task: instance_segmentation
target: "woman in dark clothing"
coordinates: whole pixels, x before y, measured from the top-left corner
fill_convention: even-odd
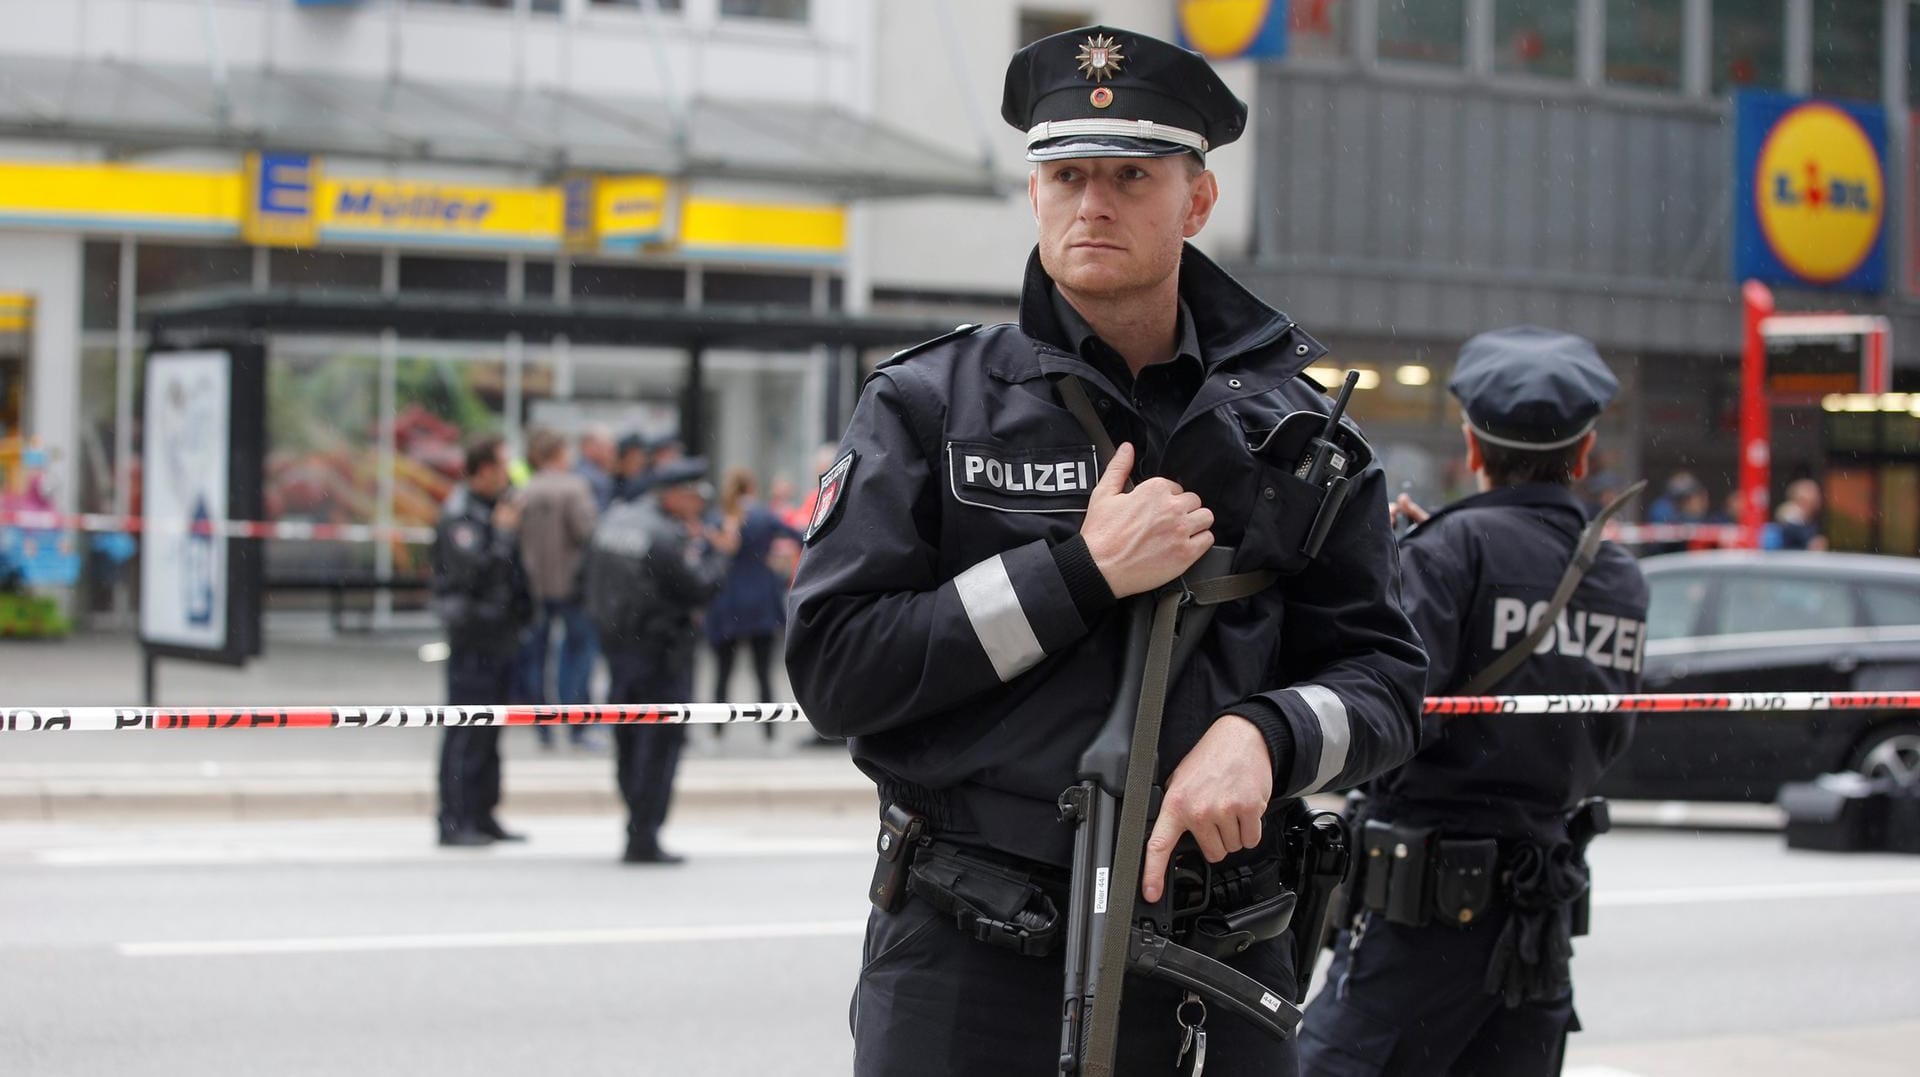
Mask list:
[[[797,542],[801,535],[755,499],[758,484],[749,469],[736,467],[729,470],[722,486],[721,505],[724,530],[739,535],[739,543],[720,590],[708,609],[706,624],[708,638],[716,657],[716,678],[713,695],[716,702],[726,702],[737,645],[747,643],[759,692],[754,702],[772,702],[771,666],[774,640],[784,623],[788,575],[768,564],[776,540],[784,538]],[[764,728],[769,740],[775,735],[772,724]]]

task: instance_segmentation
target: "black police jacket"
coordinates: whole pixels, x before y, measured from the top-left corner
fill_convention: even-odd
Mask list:
[[[1107,712],[1121,671],[1122,623],[1113,608],[1082,611],[1053,552],[1076,538],[1098,470],[1089,436],[1058,398],[1056,377],[1082,378],[1116,442],[1140,440],[1134,403],[1091,364],[1060,347],[1050,281],[1035,258],[1030,260],[1019,322],[951,335],[898,356],[869,377],[840,449],[854,459],[804,552],[792,595],[786,661],[796,696],[821,732],[851,738],[854,760],[878,783],[881,798],[921,810],[947,836],[1058,864],[1069,860],[1071,829],[1057,820],[1056,798],[1077,779],[1077,761]],[[1221,713],[1245,713],[1267,736],[1281,797],[1356,783],[1405,759],[1413,748],[1425,660],[1398,600],[1398,575],[1380,471],[1369,465],[1316,560],[1298,553],[1318,500],[1294,474],[1297,459],[1260,451],[1284,416],[1303,411],[1326,415],[1330,401],[1301,371],[1325,349],[1190,247],[1179,280],[1204,355],[1205,379],[1161,450],[1155,471],[1196,492],[1215,514],[1216,543],[1236,548],[1232,571],[1274,570],[1284,577],[1260,595],[1221,606],[1169,695],[1160,756],[1163,779]]]
[[[663,670],[690,667],[694,657],[699,614],[720,588],[729,559],[690,534],[686,525],[665,512],[655,495],[646,495],[636,500],[614,503],[598,520],[587,549],[583,566],[586,607],[598,630],[602,648],[610,653],[646,653],[655,656]]]
[[[494,502],[475,496],[464,485],[456,488],[446,501],[436,528],[432,552],[432,605],[447,631],[450,646],[456,649],[505,652],[517,647],[519,634],[531,618],[532,605],[512,534],[495,529],[492,518]]]
[[[1550,483],[1499,488],[1446,506],[1406,535],[1400,545],[1408,608],[1429,654],[1428,692],[1433,695],[1453,695],[1524,636],[1544,611],[1575,551],[1587,514],[1568,488]],[[1409,763],[1371,783],[1370,814],[1415,826],[1438,825],[1453,833],[1549,840],[1564,839],[1563,818],[1592,790],[1606,767],[1624,751],[1632,735],[1632,715],[1429,717],[1423,720],[1420,751]],[[1635,559],[1613,543],[1602,543],[1595,563],[1533,655],[1490,690],[1499,694],[1631,693],[1640,689],[1649,591]]]

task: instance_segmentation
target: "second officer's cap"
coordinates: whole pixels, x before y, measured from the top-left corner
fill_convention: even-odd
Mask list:
[[[1015,53],[1007,69],[1001,115],[1011,125],[1027,133],[1027,157],[1031,162],[1093,157],[1163,157],[1192,151],[1203,158],[1208,151],[1238,139],[1245,129],[1249,108],[1230,91],[1201,55],[1145,35],[1106,26],[1093,26],[1044,37]]]
[[[1599,416],[1618,392],[1619,383],[1589,340],[1572,334],[1528,325],[1489,331],[1470,339],[1461,350],[1448,388],[1460,402],[1475,436],[1485,443],[1519,450],[1546,451],[1573,445],[1594,428]]]

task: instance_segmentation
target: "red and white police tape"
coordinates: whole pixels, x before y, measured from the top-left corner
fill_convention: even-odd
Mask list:
[[[197,533],[232,538],[367,542],[393,540],[415,544],[432,543],[435,531],[430,527],[316,523],[296,521],[209,521],[161,520],[135,516],[117,516],[101,514],[68,514],[39,510],[0,511],[0,525],[39,530],[71,530],[92,533]]]
[[[361,706],[282,708],[202,707],[0,707],[0,733],[148,730],[333,728],[350,729],[492,726],[623,725],[759,723],[805,721],[803,709],[792,703],[720,704],[693,703],[626,706]],[[1776,692],[1762,693],[1436,697],[1424,701],[1428,715],[1575,715],[1621,713],[1654,714],[1721,712],[1759,713],[1849,710],[1920,710],[1920,692]]]

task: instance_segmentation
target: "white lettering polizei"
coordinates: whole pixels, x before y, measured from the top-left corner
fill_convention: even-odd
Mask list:
[[[1509,640],[1517,634],[1524,634],[1527,618],[1527,608],[1525,603],[1518,599],[1503,597],[1495,600],[1492,646],[1495,651],[1504,651],[1509,645]]]

